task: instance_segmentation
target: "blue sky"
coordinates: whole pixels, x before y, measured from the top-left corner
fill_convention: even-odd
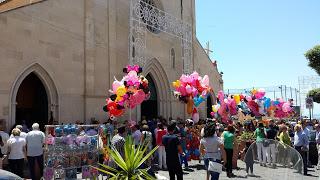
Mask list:
[[[211,58],[217,60],[218,64],[219,70],[224,72],[224,86],[231,89],[253,87],[260,87],[280,85],[285,85],[294,87],[298,87],[298,77],[302,76],[317,75],[314,71],[307,66],[307,61],[304,56],[305,51],[320,43],[320,0],[314,0],[226,0],[196,0],[196,12],[197,36],[203,47],[207,41],[209,41],[213,51]]]

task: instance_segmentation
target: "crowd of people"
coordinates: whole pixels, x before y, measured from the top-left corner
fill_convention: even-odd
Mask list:
[[[251,154],[255,153],[260,166],[274,168],[278,165],[275,159],[284,157],[278,157],[277,142],[296,149],[300,154],[303,160],[303,174],[307,175],[308,167],[310,166],[309,159],[315,159],[309,152],[309,146],[310,132],[315,131],[318,156],[318,160],[317,169],[320,169],[320,127],[319,122],[303,120],[295,122],[280,120],[269,120],[265,121],[257,120],[251,120],[225,125],[214,119],[209,119],[200,121],[196,124],[190,119],[185,120],[178,118],[174,120],[171,118],[167,120],[161,117],[148,120],[144,118],[137,123],[130,121],[126,121],[120,124],[116,121],[109,119],[104,123],[108,136],[107,143],[117,149],[122,156],[124,156],[124,151],[125,137],[129,135],[133,138],[133,142],[137,146],[143,142],[149,142],[149,150],[157,146],[158,148],[154,156],[147,161],[146,165],[151,168],[151,175],[155,169],[168,170],[170,179],[183,179],[183,169],[189,169],[188,163],[192,160],[203,161],[207,171],[207,179],[218,180],[223,168],[229,178],[235,177],[234,170],[238,168],[237,160],[241,159],[245,162],[247,176],[252,176],[254,172],[253,163],[255,159]],[[43,169],[43,146],[45,142],[45,134],[39,130],[39,124],[35,123],[32,126],[32,130],[28,132],[20,125],[15,126],[10,135],[5,132],[5,121],[0,121],[0,168],[2,169],[3,160],[7,159],[10,171],[24,178],[24,166],[27,161],[31,179],[40,179]],[[285,165],[290,166],[290,161],[287,157]],[[110,166],[117,166],[110,161]],[[252,147],[254,147],[255,152],[251,151]],[[96,125],[100,122],[92,122]]]
[[[277,157],[279,149],[278,143],[294,148],[301,155],[303,162],[303,169],[301,174],[307,175],[307,169],[310,165],[308,160],[316,157],[309,157],[309,147],[310,131],[316,130],[316,141],[318,149],[318,156],[320,159],[320,127],[319,122],[303,120],[297,122],[293,122],[281,120],[269,120],[265,121],[259,120],[251,120],[227,125],[220,123],[214,119],[210,119],[194,124],[192,120],[183,120],[179,118],[176,120],[168,120],[161,118],[150,120],[142,120],[137,124],[131,125],[128,121],[123,128],[123,134],[131,135],[137,144],[143,139],[143,132],[147,131],[150,137],[153,147],[158,146],[158,150],[153,159],[153,165],[157,165],[158,169],[168,170],[170,179],[183,179],[183,168],[188,170],[188,161],[193,160],[203,160],[207,170],[207,179],[219,179],[220,171],[214,170],[210,170],[212,163],[219,164],[225,169],[228,178],[236,177],[232,170],[238,169],[237,160],[241,159],[245,162],[247,176],[253,176],[253,163],[256,158],[249,154],[249,147],[254,147],[254,152],[250,150],[250,154],[255,154],[261,167],[265,167],[276,168],[278,162],[282,161],[281,157]],[[284,166],[291,167],[295,164],[290,163],[290,158],[286,158]],[[320,161],[318,161],[317,169],[320,169]],[[114,139],[118,139],[117,134],[111,142],[115,142]],[[124,138],[122,138],[122,144],[124,144]],[[142,131],[139,127],[144,127]],[[118,143],[111,143],[115,145]]]
[[[28,131],[27,129],[24,129],[22,125],[17,125],[12,129],[10,137],[5,131],[5,121],[1,120],[0,123],[0,149],[1,147],[0,156],[0,169],[3,169],[3,164],[7,161],[9,166],[9,170],[13,173],[21,177],[25,177],[24,173],[25,167],[24,169],[25,164],[28,164],[30,178],[34,180],[42,178],[43,170],[43,147],[45,140],[45,134],[40,130],[38,122],[32,125],[32,130]]]

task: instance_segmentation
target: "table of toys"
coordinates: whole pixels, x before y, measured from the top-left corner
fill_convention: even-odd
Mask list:
[[[43,176],[45,180],[62,179],[77,179],[77,175],[78,173],[82,175],[82,179],[90,179],[98,177],[99,173],[96,169],[91,166],[98,167],[99,153],[99,133],[100,125],[46,125],[46,143],[44,157],[44,172]]]

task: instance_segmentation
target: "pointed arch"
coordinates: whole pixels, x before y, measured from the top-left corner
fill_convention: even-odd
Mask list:
[[[158,103],[158,115],[160,115],[166,118],[172,116],[171,94],[170,86],[169,83],[168,78],[164,69],[160,63],[157,59],[154,58],[147,62],[147,63],[144,67],[143,71],[143,75],[145,76],[150,75],[152,78],[155,84],[157,93]],[[138,119],[141,119],[140,115],[138,115]]]
[[[57,121],[59,121],[59,100],[58,91],[54,82],[54,81],[47,71],[38,63],[32,63],[23,70],[16,78],[11,88],[10,93],[10,106],[8,127],[10,127],[15,123],[16,119],[16,99],[19,88],[24,79],[30,74],[33,73],[40,79],[42,83],[45,88],[48,98],[48,114],[50,117],[50,112],[52,111],[53,118]]]

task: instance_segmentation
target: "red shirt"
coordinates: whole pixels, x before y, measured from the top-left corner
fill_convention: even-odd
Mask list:
[[[156,135],[156,144],[159,146],[163,146],[162,141],[162,137],[167,134],[167,130],[165,129],[161,130],[163,129],[158,129]]]

